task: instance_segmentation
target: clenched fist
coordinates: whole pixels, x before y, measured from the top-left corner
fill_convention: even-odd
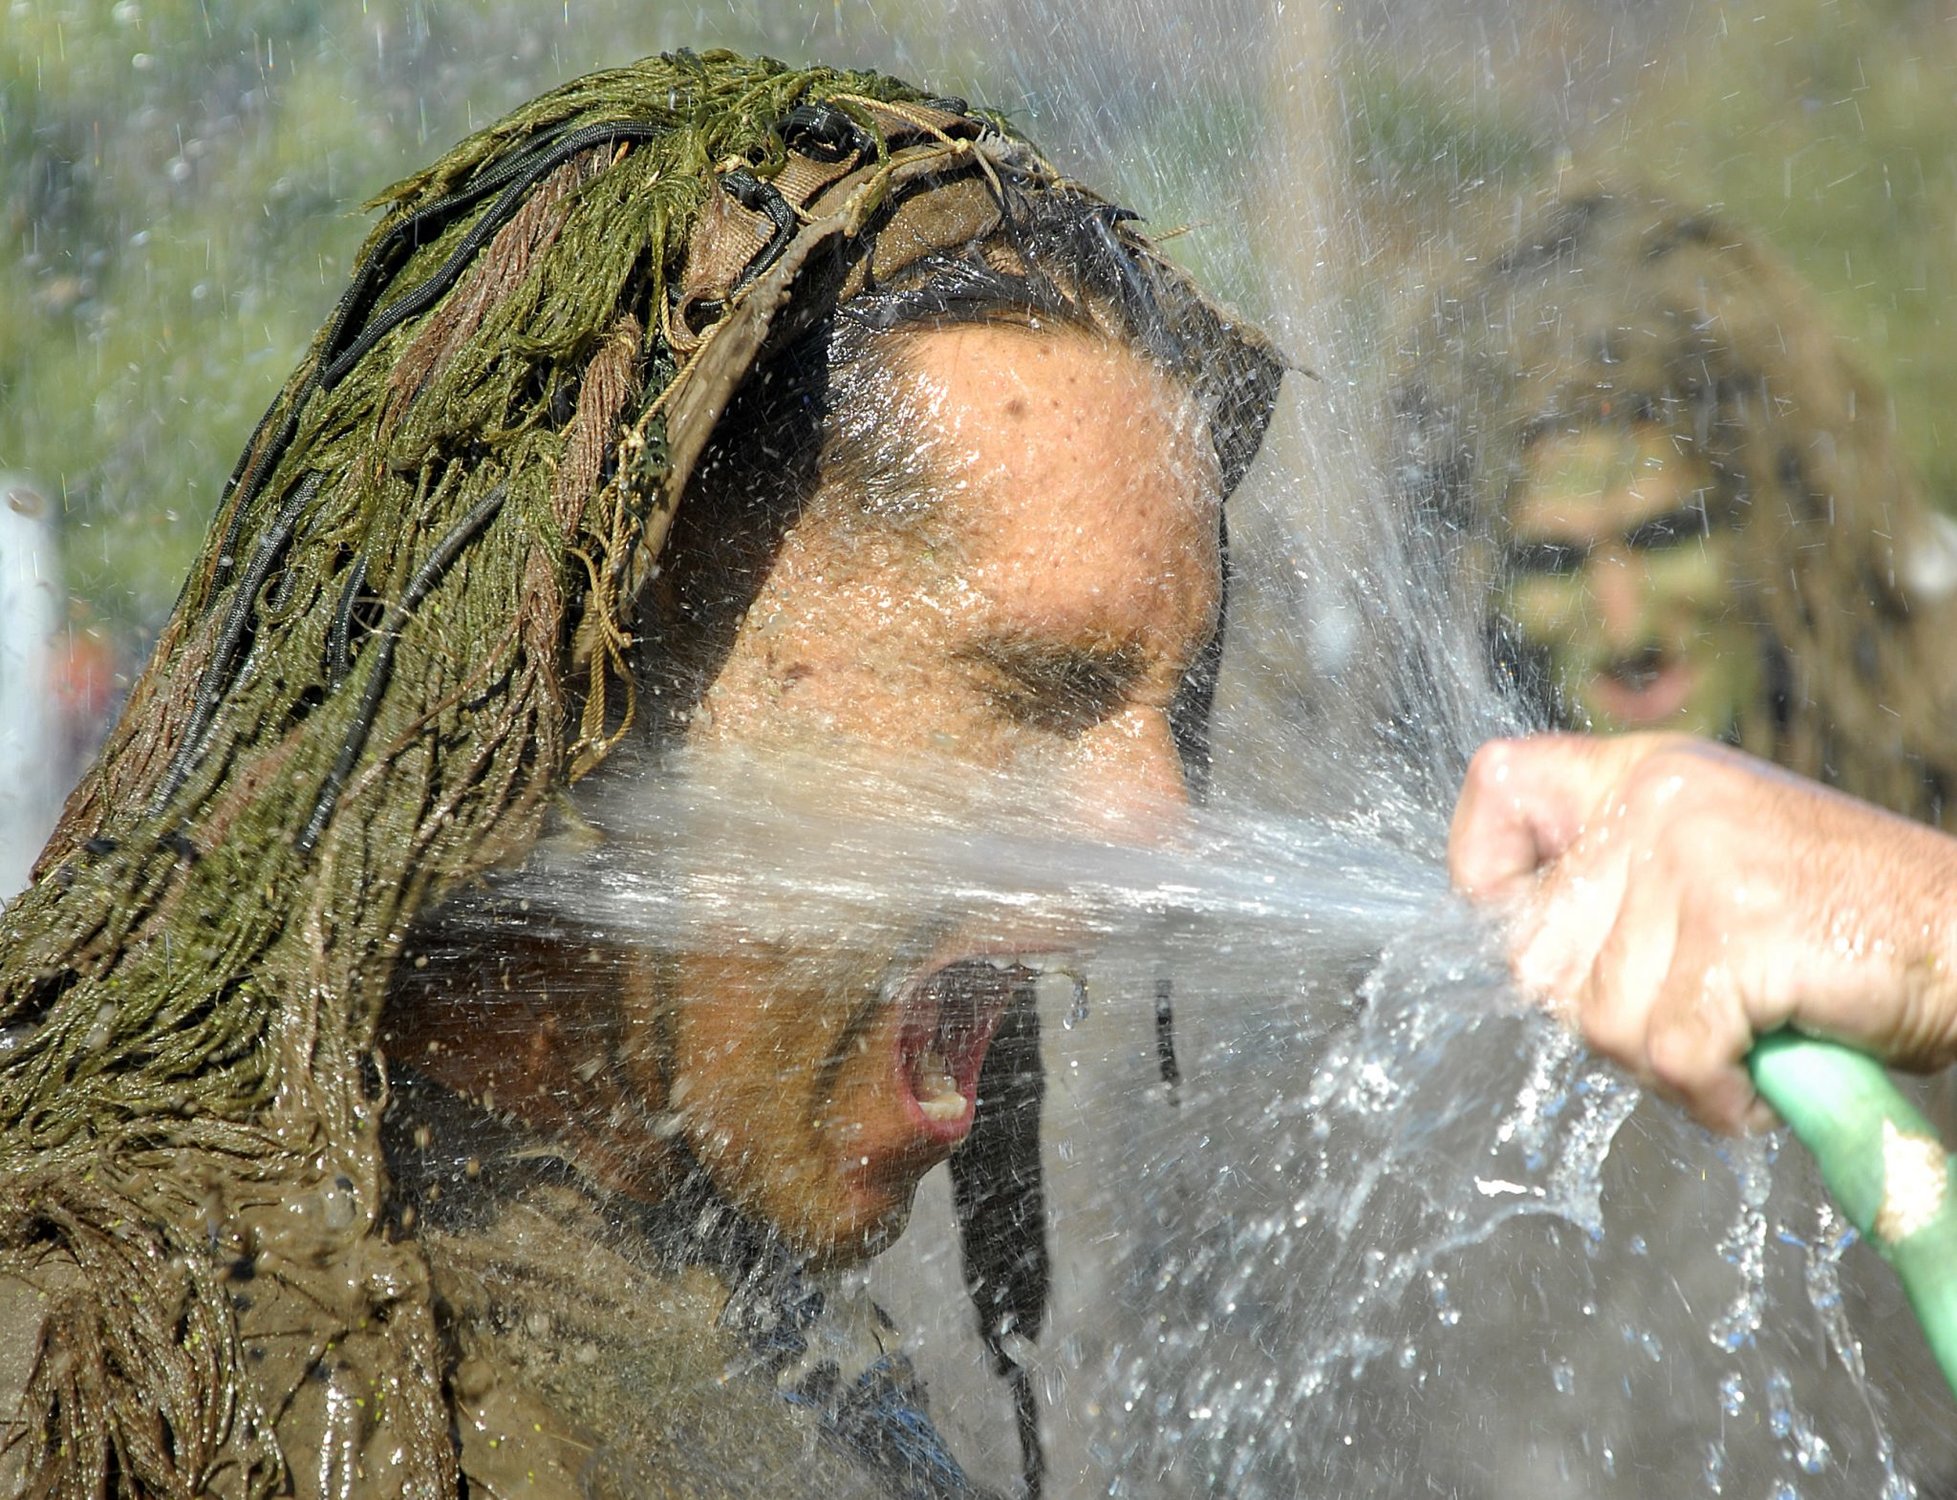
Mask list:
[[[1450,839],[1451,876],[1468,897],[1511,908],[1514,965],[1519,980],[1578,1026],[1587,1041],[1717,1130],[1761,1128],[1774,1118],[1753,1090],[1743,1062],[1755,1038],[1784,1026],[1846,1042],[1899,1066],[1928,1071],[1957,1059],[1957,841],[1721,745],[1676,734],[1601,738],[1559,735],[1488,743],[1475,755],[1455,812]]]

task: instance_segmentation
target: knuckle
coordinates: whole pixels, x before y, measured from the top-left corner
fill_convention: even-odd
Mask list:
[[[1657,1017],[1644,1040],[1650,1074],[1661,1086],[1684,1095],[1692,1094],[1707,1076],[1703,1037],[1669,1018]]]
[[[1593,1051],[1621,1063],[1643,1076],[1646,1070],[1639,1044],[1644,1030],[1636,1014],[1594,983],[1584,987],[1577,997],[1576,1016],[1585,1042]]]
[[[1514,755],[1514,741],[1497,739],[1485,742],[1472,754],[1465,777],[1465,786],[1472,792],[1485,793],[1508,778]]]

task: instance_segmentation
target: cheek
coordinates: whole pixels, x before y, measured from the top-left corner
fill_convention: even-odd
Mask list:
[[[1697,640],[1694,654],[1701,678],[1698,695],[1708,713],[1716,713],[1722,721],[1729,720],[1755,696],[1760,675],[1759,649],[1751,629],[1735,621],[1707,629]]]
[[[852,1017],[876,996],[879,976],[892,959],[886,950],[852,944],[829,951],[749,940],[740,943],[742,951],[700,952],[676,960],[672,1032],[676,1073],[713,1073],[735,1088],[770,1087],[782,1080],[813,1075],[851,1029]]]
[[[1531,644],[1556,650],[1568,645],[1572,638],[1583,633],[1587,612],[1583,607],[1584,589],[1578,579],[1540,578],[1521,579],[1510,586],[1505,599],[1504,612]]]
[[[1722,554],[1716,548],[1696,546],[1688,543],[1652,557],[1647,564],[1647,590],[1655,605],[1677,615],[1689,615],[1698,619],[1716,618],[1730,611],[1730,601],[1725,584]]]
[[[995,770],[1017,762],[1016,735],[973,681],[972,669],[949,652],[940,641],[942,618],[882,620],[872,617],[841,626],[824,639],[806,644],[790,638],[752,659],[747,670],[726,673],[707,699],[708,712],[689,733],[692,744],[765,747],[837,760],[839,767],[856,764],[855,756],[867,753],[873,766],[900,772],[907,765],[924,772],[947,760]],[[870,793],[876,777],[861,788]]]
[[[708,1115],[746,1114],[754,1097],[778,1089],[783,1075],[799,1066],[798,1052],[820,1043],[820,1016],[797,1004],[787,982],[789,966],[758,959],[703,955],[682,960],[676,967],[678,995],[673,1026],[674,1074],[684,1108]]]
[[[856,659],[807,669],[781,682],[761,713],[747,716],[748,740],[767,740],[790,749],[836,757],[839,767],[857,764],[857,755],[868,753],[870,765],[889,770],[950,755],[963,759],[985,759],[979,740],[985,724],[958,688],[958,667],[922,661],[900,650],[879,651],[871,640]]]
[[[776,601],[764,597],[751,612],[704,702],[705,713],[688,733],[694,743],[807,745],[813,741],[837,736],[887,744],[902,743],[914,723],[926,716],[944,674],[929,670],[942,654],[936,643],[943,609],[926,596],[880,588],[805,590]]]

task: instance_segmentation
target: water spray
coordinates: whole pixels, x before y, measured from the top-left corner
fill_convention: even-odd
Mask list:
[[[1874,1058],[1838,1043],[1782,1032],[1760,1039],[1747,1060],[1755,1086],[1814,1156],[1824,1182],[1850,1219],[1895,1269],[1948,1385],[1957,1393],[1957,1194],[1952,1194],[1951,1158],[1924,1117],[1907,1101]]]

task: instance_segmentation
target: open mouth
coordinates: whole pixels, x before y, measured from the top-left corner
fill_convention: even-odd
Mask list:
[[[1611,659],[1598,669],[1593,686],[1594,701],[1622,728],[1654,725],[1682,711],[1692,689],[1693,674],[1688,661],[1654,643],[1637,650]]]
[[[929,1137],[954,1145],[969,1132],[976,1105],[978,1077],[990,1042],[1016,992],[1034,985],[1040,970],[1024,961],[977,958],[958,961],[932,972],[903,997],[904,1016],[898,1033],[899,1073],[907,1085],[917,1122]]]
[[[1603,669],[1603,674],[1629,693],[1642,694],[1657,683],[1668,662],[1667,655],[1661,647],[1651,643],[1634,653],[1616,658],[1607,663]]]

